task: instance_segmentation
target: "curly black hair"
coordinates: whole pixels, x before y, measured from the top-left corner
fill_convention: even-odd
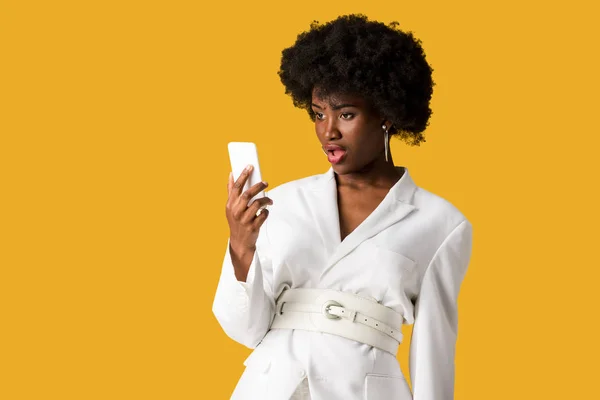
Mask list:
[[[364,98],[380,113],[393,123],[390,133],[413,146],[425,141],[423,134],[432,113],[429,104],[433,90],[432,69],[427,62],[420,40],[415,38],[411,32],[403,32],[398,27],[399,23],[394,21],[387,25],[381,22],[371,21],[363,14],[343,15],[325,24],[313,21],[310,26],[310,30],[299,34],[294,45],[283,50],[280,69],[278,74],[285,88],[285,93],[291,95],[295,107],[306,109],[314,122],[315,115],[311,108],[312,92],[316,87],[320,96],[326,98],[328,94],[357,94]]]

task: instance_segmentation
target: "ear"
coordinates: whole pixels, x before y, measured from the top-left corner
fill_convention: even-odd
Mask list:
[[[386,119],[385,119],[381,122],[380,126],[382,126],[382,130],[384,125],[385,125],[385,129],[390,129],[392,125],[392,122]]]

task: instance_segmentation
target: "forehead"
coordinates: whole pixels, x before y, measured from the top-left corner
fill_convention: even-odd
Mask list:
[[[357,94],[337,92],[328,93],[324,95],[319,93],[318,89],[313,89],[312,94],[312,102],[319,105],[329,105],[350,104],[354,105],[358,107],[363,107],[367,106],[367,102],[365,98]]]

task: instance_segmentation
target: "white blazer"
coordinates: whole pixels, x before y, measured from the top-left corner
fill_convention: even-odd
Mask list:
[[[336,182],[333,170],[282,184],[266,193],[275,203],[269,207],[270,215],[261,227],[254,257],[245,283],[237,281],[227,245],[221,274],[214,300],[213,312],[226,334],[234,340],[254,350],[244,363],[246,367],[230,399],[237,400],[288,400],[303,379],[307,377],[312,400],[448,400],[454,397],[454,362],[457,333],[457,296],[471,256],[472,230],[470,222],[448,201],[415,185],[406,167],[395,167],[405,172],[374,211],[341,242]],[[409,370],[414,393],[408,386],[395,356],[377,348],[332,334],[299,330],[268,329],[274,316],[275,301],[285,288],[308,288],[333,289],[370,297],[402,314],[406,324],[414,324],[410,346]]]

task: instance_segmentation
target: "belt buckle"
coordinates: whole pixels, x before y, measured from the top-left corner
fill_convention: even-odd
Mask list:
[[[332,300],[328,300],[323,304],[322,309],[322,313],[329,319],[341,319],[341,317],[330,313],[330,307],[333,306],[344,307],[339,303],[337,302]]]

